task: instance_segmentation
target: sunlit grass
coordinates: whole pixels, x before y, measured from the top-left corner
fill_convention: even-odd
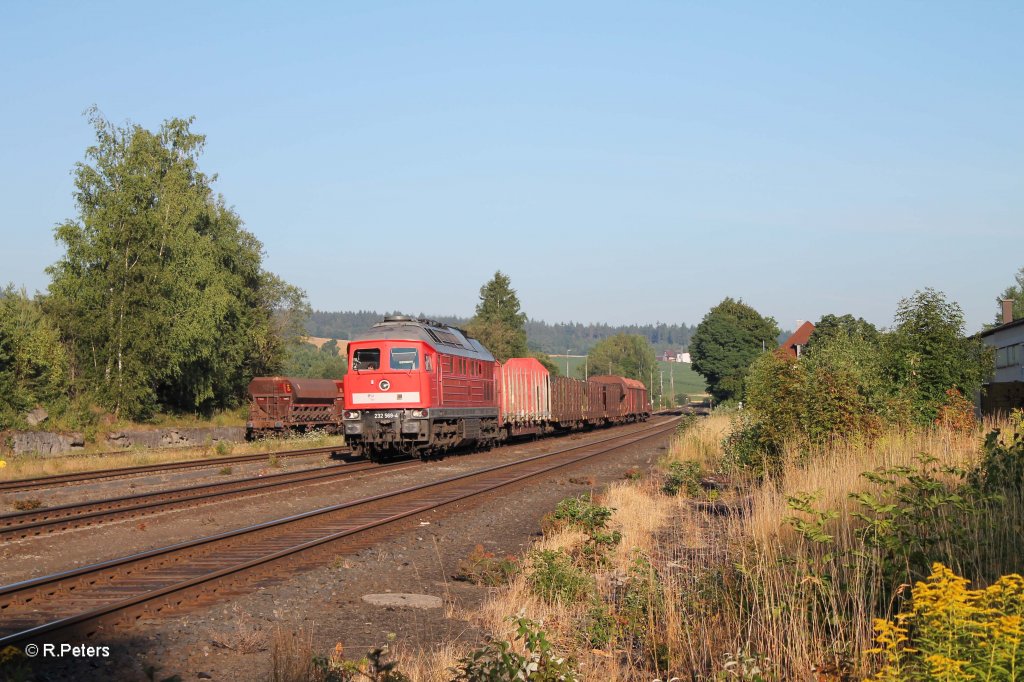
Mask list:
[[[214,462],[220,458],[240,455],[277,452],[334,445],[343,446],[345,439],[341,436],[328,436],[314,433],[296,437],[269,439],[251,442],[225,442],[220,448],[216,443],[185,448],[149,449],[131,448],[122,452],[103,454],[87,454],[44,457],[39,455],[11,455],[3,458],[7,465],[0,468],[0,480],[10,480],[124,467],[144,466],[190,460],[209,459]]]

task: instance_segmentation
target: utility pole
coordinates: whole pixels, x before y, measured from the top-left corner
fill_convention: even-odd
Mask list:
[[[570,376],[569,371],[569,353],[571,349],[567,347],[566,358],[566,371],[565,375],[567,378]]]
[[[660,387],[660,396],[659,405],[664,408],[664,371],[659,369]]]
[[[672,399],[672,402],[675,403],[676,397],[674,386],[674,370],[670,374],[670,383]]]

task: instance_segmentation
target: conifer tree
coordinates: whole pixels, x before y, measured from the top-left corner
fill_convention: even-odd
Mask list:
[[[513,357],[524,357],[528,356],[527,338],[525,329],[526,315],[521,311],[519,299],[508,277],[498,270],[492,279],[481,287],[474,318],[469,322],[467,331],[478,340],[501,362]]]

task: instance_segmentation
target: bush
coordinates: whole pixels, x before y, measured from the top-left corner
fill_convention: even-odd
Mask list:
[[[781,471],[783,450],[781,444],[773,440],[766,431],[763,419],[758,415],[750,411],[744,411],[737,414],[732,420],[729,432],[723,440],[723,467],[728,470],[733,470],[751,473],[758,476],[777,476]]]
[[[590,496],[586,495],[562,500],[548,519],[548,526],[553,529],[575,528],[587,533],[587,538],[580,550],[580,556],[597,565],[604,565],[607,560],[607,551],[616,546],[621,540],[621,533],[617,531],[606,531],[607,525],[615,509],[595,504]]]
[[[561,550],[540,550],[530,553],[530,569],[528,575],[528,581],[533,592],[549,604],[563,603],[568,604],[578,602],[594,590],[593,578],[575,565],[570,556]]]
[[[801,426],[804,434],[809,440],[820,443],[836,438],[846,439],[876,432],[883,419],[895,418],[892,395],[894,387],[883,378],[877,342],[870,337],[854,333],[853,335],[841,334],[821,339],[801,361],[806,365],[805,395],[802,407]]]
[[[964,397],[956,387],[948,389],[945,393],[945,401],[939,406],[936,421],[937,426],[957,432],[965,432],[973,430],[977,425],[975,414],[974,405]]]
[[[37,405],[45,405],[52,416],[51,424],[69,409],[68,393],[70,386],[69,360],[58,330],[50,317],[45,314],[40,298],[30,299],[24,290],[16,291],[12,285],[0,290],[0,430],[11,427],[25,427],[24,414]]]
[[[578,497],[568,498],[560,501],[551,516],[552,525],[556,528],[575,527],[589,534],[605,529],[615,509],[595,504],[591,496],[587,495],[582,495]]]
[[[1019,430],[1011,435],[1008,443],[1002,438],[999,430],[994,430],[986,435],[984,446],[984,452],[981,462],[970,474],[969,479],[972,485],[986,493],[1003,495],[1006,499],[1019,498],[1024,487],[1024,437]]]
[[[764,438],[780,446],[787,440],[794,437],[799,433],[803,399],[806,388],[806,373],[802,362],[781,350],[762,354],[751,365],[746,382],[747,405],[763,416]]]
[[[863,508],[854,515],[867,524],[857,531],[891,588],[924,577],[934,561],[939,561],[975,579],[990,581],[1009,571],[1019,570],[1022,547],[1018,530],[1024,523],[1024,506],[1021,495],[1024,485],[1024,439],[1016,433],[1010,443],[1000,442],[998,430],[986,436],[982,460],[971,470],[941,466],[932,458],[920,456],[918,466],[881,468],[862,475],[882,488],[878,494],[859,493],[852,496]]]
[[[590,647],[603,648],[607,647],[615,641],[618,631],[618,622],[608,606],[596,594],[585,616],[579,632],[584,644]]]
[[[678,495],[680,491],[685,489],[687,496],[696,497],[701,493],[701,470],[699,462],[689,461],[674,461],[669,466],[662,489],[665,494],[673,496]]]

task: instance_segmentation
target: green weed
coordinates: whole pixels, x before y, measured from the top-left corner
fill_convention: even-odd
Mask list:
[[[531,682],[577,682],[578,678],[574,661],[570,658],[559,656],[538,623],[523,617],[509,619],[517,624],[515,641],[521,641],[528,652],[525,656],[513,650],[511,641],[493,641],[461,658],[457,667],[450,671],[454,682],[497,682],[519,680]]]
[[[540,550],[532,552],[529,556],[529,564],[528,581],[533,592],[549,604],[578,602],[593,591],[594,585],[592,577],[575,565],[571,557],[562,550]]]
[[[700,464],[693,461],[675,461],[670,463],[662,488],[665,494],[674,496],[678,494],[684,489],[688,497],[697,497],[702,492],[701,483],[702,474]]]
[[[520,568],[514,557],[497,558],[494,553],[485,551],[482,545],[477,545],[467,558],[460,561],[457,578],[478,585],[493,587],[507,584]]]

